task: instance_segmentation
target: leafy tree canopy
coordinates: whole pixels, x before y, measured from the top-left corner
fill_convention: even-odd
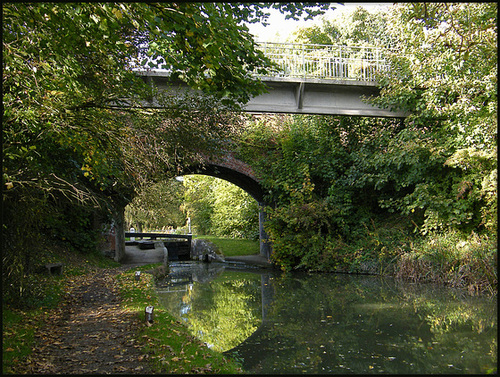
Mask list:
[[[402,120],[350,117],[294,116],[256,119],[243,135],[239,158],[250,163],[276,206],[267,210],[270,218],[265,227],[273,242],[273,259],[282,266],[333,269],[353,261],[388,256],[375,225],[377,219],[386,220],[396,216],[401,224],[407,223],[424,236],[439,234],[457,234],[464,239],[473,239],[475,234],[495,237],[497,230],[497,162],[496,158],[497,122],[497,48],[496,3],[453,4],[443,3],[418,4],[406,3],[395,6],[382,18],[387,20],[383,35],[393,49],[386,52],[392,68],[379,76],[381,96],[373,100],[377,105],[407,110],[411,115]],[[363,237],[374,241],[366,252],[356,245],[351,255],[346,242],[353,244]],[[402,241],[400,245],[391,242],[391,250],[405,249]],[[308,31],[304,37],[321,36]],[[356,24],[344,30],[354,30],[362,24]]]
[[[305,27],[299,29],[293,33],[294,42],[301,43],[339,45],[360,45],[387,46],[389,42],[386,30],[386,13],[382,12],[372,13],[361,7],[356,7],[353,12],[345,13],[334,19],[329,19],[323,18],[322,24]]]
[[[182,210],[182,206],[184,190],[182,183],[174,179],[169,180],[146,186],[133,200],[125,209],[125,219],[128,225],[135,228],[138,231],[150,231],[156,229],[183,227],[186,221],[186,217]]]
[[[416,114],[412,119],[420,118],[422,123],[427,119],[447,119],[446,124],[456,137],[455,147],[468,147],[473,146],[490,148],[495,145],[496,125],[497,29],[497,3],[488,3],[454,4],[442,3],[422,4],[416,3],[394,7],[391,13],[388,30],[395,45],[394,52],[391,56],[395,70],[381,83],[388,85],[384,94],[388,97],[392,96]]]
[[[497,192],[495,183],[497,174],[497,3],[413,3],[393,7],[389,15],[388,31],[395,47],[389,58],[393,68],[379,79],[383,87],[381,95],[375,102],[383,106],[399,107],[408,110],[411,114],[405,121],[409,128],[415,128],[419,130],[414,136],[426,141],[429,152],[434,158],[440,155],[444,157],[443,164],[450,169],[452,188],[442,184],[442,179],[431,183],[418,185],[412,199],[416,208],[427,208],[426,212],[434,227],[439,228],[451,223],[462,224],[470,220],[474,207],[471,203],[477,201],[481,202],[482,224],[492,230],[496,228]]]
[[[185,194],[183,208],[191,219],[193,226],[199,234],[213,235],[226,237],[251,239],[258,238],[259,226],[259,212],[258,203],[247,193],[235,185],[224,180],[208,176],[198,175],[189,175],[184,177]]]
[[[271,7],[280,9],[291,17],[312,16],[329,6],[283,4],[191,3],[50,3],[3,3],[3,51],[4,151],[14,165],[3,176],[10,188],[16,180],[26,182],[43,170],[45,178],[51,173],[61,176],[61,170],[83,170],[85,175],[101,182],[96,186],[116,186],[116,181],[102,182],[124,167],[109,165],[124,157],[124,152],[115,145],[122,145],[136,133],[138,125],[158,124],[160,118],[183,119],[175,125],[185,136],[196,130],[181,128],[193,108],[202,109],[191,97],[180,104],[178,99],[163,104],[169,110],[158,115],[148,111],[118,110],[112,107],[127,99],[127,103],[140,106],[142,100],[152,95],[150,88],[139,79],[132,69],[142,63],[162,60],[163,66],[192,86],[203,90],[230,105],[247,101],[249,96],[263,92],[263,85],[249,74],[255,69],[264,71],[269,62],[256,48],[244,22],[266,21],[268,14],[264,11]],[[199,135],[208,132],[210,137],[198,137],[197,142],[216,139],[219,120],[211,123],[213,131],[199,130]],[[60,148],[69,155],[61,167]],[[154,135],[154,127],[143,129],[146,136]],[[51,142],[58,146],[51,156]],[[26,177],[15,176],[22,169]],[[162,140],[172,146],[179,142]],[[132,150],[131,155],[137,158],[140,154]],[[193,139],[186,145],[194,145]],[[20,168],[28,163],[28,169]]]

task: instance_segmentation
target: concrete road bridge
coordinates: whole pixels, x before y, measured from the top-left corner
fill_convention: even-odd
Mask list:
[[[276,43],[261,43],[258,48],[279,67],[269,76],[254,75],[266,84],[268,92],[252,98],[243,107],[244,111],[254,113],[278,113],[335,115],[385,117],[406,117],[405,113],[377,107],[367,103],[365,99],[380,93],[376,78],[378,72],[383,72],[389,69],[381,48],[369,47]],[[137,74],[161,90],[178,91],[190,90],[184,82],[171,80],[169,71],[164,69],[136,69]],[[150,106],[155,107],[154,98]]]

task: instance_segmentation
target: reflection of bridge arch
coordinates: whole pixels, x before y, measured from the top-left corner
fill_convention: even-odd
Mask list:
[[[271,283],[272,274],[268,273],[261,273],[261,292],[262,314],[262,323],[248,338],[237,346],[224,352],[231,357],[238,356],[239,353],[248,347],[254,347],[253,344],[264,342],[269,328],[274,323],[268,317],[268,311],[273,301],[274,293],[273,285]],[[254,359],[251,357],[246,357],[245,362],[246,366],[252,368],[254,363],[259,362],[259,358]],[[251,352],[243,352],[248,355]]]
[[[257,288],[254,284],[258,278],[260,280],[261,308],[261,323],[257,324],[253,319],[259,320],[258,315],[252,315],[256,302],[251,297],[258,293],[253,287],[250,296],[244,295],[243,301],[249,300],[249,305],[244,307],[248,312],[239,319],[244,321],[251,320],[252,334],[248,335],[248,327],[236,327],[229,332],[217,333],[217,338],[223,341],[218,345],[227,344],[227,337],[232,338],[236,335],[242,335],[239,331],[243,329],[245,338],[239,337],[239,344],[243,344],[266,333],[268,326],[266,317],[274,296],[274,285],[270,283],[274,276],[279,276],[273,271],[264,271],[260,269],[249,269],[218,262],[207,263],[191,262],[174,262],[171,266],[167,277],[156,283],[156,291],[160,296],[161,305],[176,316],[180,315],[180,319],[189,323],[189,318],[182,316],[189,312],[195,313],[196,318],[200,314],[206,318],[215,318],[211,315],[207,315],[207,311],[213,314],[220,313],[221,306],[213,304],[208,307],[193,302],[198,299],[203,300],[203,294],[194,293],[202,286],[192,283],[211,284],[223,284],[227,283],[226,279],[221,278],[225,271],[243,271],[247,274],[253,274],[256,279],[250,278],[250,286]],[[201,328],[201,332],[192,335],[198,336],[203,333],[211,333],[211,327]],[[238,345],[226,351],[237,349]],[[246,276],[243,280],[249,280]],[[236,295],[235,301],[239,300]],[[214,303],[217,301],[209,300]]]
[[[264,224],[266,220],[266,215],[264,208],[267,204],[264,199],[266,193],[255,174],[252,168],[247,164],[235,158],[231,154],[227,154],[222,158],[220,158],[215,161],[209,160],[203,164],[192,165],[184,168],[180,175],[197,174],[206,175],[222,179],[234,184],[242,189],[255,199],[258,203],[259,207],[259,228],[260,254],[269,259],[271,251],[271,246],[268,240],[268,236],[264,229]]]

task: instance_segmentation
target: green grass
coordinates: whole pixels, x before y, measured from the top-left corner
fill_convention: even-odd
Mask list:
[[[145,321],[144,316],[144,308],[150,305],[154,306],[154,324],[150,327],[145,325],[137,336],[137,340],[143,345],[143,351],[150,361],[155,373],[172,373],[176,374],[193,373],[229,373],[233,374],[241,372],[241,367],[237,362],[227,358],[221,353],[211,350],[199,340],[191,335],[185,325],[178,321],[164,309],[160,307],[154,286],[154,277],[150,274],[142,274],[140,281],[135,281],[134,273],[137,268],[122,274],[118,277],[121,295],[123,299],[122,305],[124,309],[135,312],[141,321]],[[159,265],[142,266],[143,271]]]
[[[198,235],[193,237],[195,238],[206,239],[216,244],[219,248],[224,256],[235,256],[254,255],[260,253],[260,248],[259,241],[257,240],[234,239],[214,236],[202,235]]]
[[[154,279],[152,275],[147,273],[142,273],[140,281],[135,281],[135,270],[148,271],[162,264],[152,264],[132,269],[118,276],[117,280],[123,300],[122,305],[124,309],[132,311],[140,320],[144,322],[144,308],[149,305],[154,305],[155,323],[150,327],[145,326],[136,337],[138,342],[142,345],[144,357],[150,361],[153,368],[159,373],[228,373],[233,374],[241,372],[240,365],[236,362],[228,359],[222,354],[212,350],[190,334],[187,328],[164,309],[160,307],[154,286]],[[64,294],[64,284],[67,279],[79,272],[85,272],[93,267],[89,258],[85,269],[69,268],[60,276],[48,276],[44,277],[45,292],[51,294],[42,301],[38,301],[38,306],[27,309],[16,309],[3,305],[2,310],[3,335],[2,339],[3,357],[2,370],[3,374],[13,373],[17,364],[31,354],[36,341],[34,337],[36,328],[44,326],[46,320],[56,308]]]
[[[6,308],[2,308],[2,320],[3,324],[2,349],[3,351],[2,374],[12,373],[14,366],[22,359],[30,354],[34,345],[34,337],[35,329],[41,321],[40,316],[44,313],[39,310],[35,311],[25,312],[18,310],[14,310]]]
[[[2,374],[13,373],[13,368],[23,359],[32,353],[32,349],[35,345],[35,341],[34,334],[37,327],[42,326],[52,309],[56,308],[64,294],[64,276],[34,276],[30,279],[39,291],[25,300],[26,307],[22,309],[2,304],[2,345],[3,353]]]

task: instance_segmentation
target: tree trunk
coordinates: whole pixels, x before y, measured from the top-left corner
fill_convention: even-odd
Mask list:
[[[122,262],[125,257],[125,209],[121,206],[117,206],[114,211],[115,233],[115,255],[114,259],[118,262]]]

